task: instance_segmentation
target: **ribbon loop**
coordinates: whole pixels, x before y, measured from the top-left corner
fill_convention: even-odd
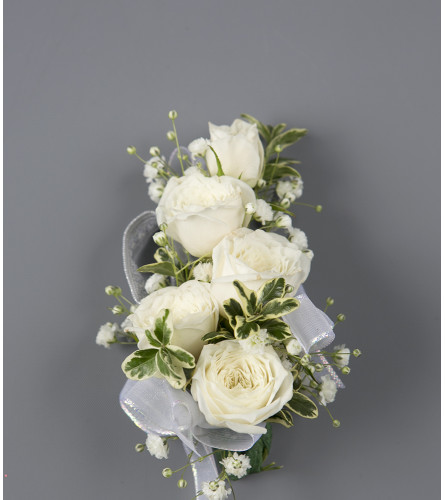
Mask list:
[[[292,332],[302,346],[305,352],[309,353],[317,351],[329,345],[335,339],[335,335],[333,331],[333,323],[328,316],[314,305],[307,295],[303,287],[304,286],[300,286],[295,297],[299,300],[300,306],[293,312],[283,317],[283,319],[289,326]]]

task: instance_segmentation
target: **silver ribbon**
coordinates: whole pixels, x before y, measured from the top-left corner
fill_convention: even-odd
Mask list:
[[[146,279],[144,274],[137,271],[139,267],[152,261],[157,247],[152,238],[154,234],[158,229],[155,212],[153,211],[147,211],[142,213],[132,220],[125,230],[123,237],[123,260],[124,270],[130,289],[133,298],[138,304],[147,294],[144,287]]]
[[[317,354],[321,363],[325,366],[323,371],[319,373],[320,377],[327,374],[333,379],[338,388],[345,388],[343,383],[325,356],[317,352],[332,343],[335,338],[333,327],[334,323],[326,314],[315,306],[309,298],[304,290],[303,286],[300,286],[295,297],[300,301],[300,306],[293,312],[283,317],[283,319],[289,326],[294,336],[299,342],[306,353]]]
[[[298,340],[306,353],[311,353],[322,349],[331,343],[335,337],[333,330],[333,323],[328,316],[314,305],[305,292],[303,286],[300,286],[295,297],[300,302],[300,306],[293,312],[283,317],[283,319],[289,326],[294,335]]]
[[[137,426],[147,433],[155,433],[161,436],[178,436],[182,441],[187,454],[192,453],[191,461],[196,461],[193,465],[193,469],[196,491],[200,490],[203,481],[214,481],[219,474],[214,456],[205,456],[212,453],[212,448],[234,451],[244,451],[251,448],[262,434],[253,434],[239,433],[226,428],[220,428],[208,424],[194,399],[188,392],[172,388],[165,379],[151,378],[140,381],[128,380],[120,394],[120,403],[123,410]],[[201,457],[206,457],[201,461],[197,461]]]

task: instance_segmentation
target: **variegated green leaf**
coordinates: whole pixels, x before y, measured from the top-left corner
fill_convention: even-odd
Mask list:
[[[309,398],[299,392],[294,392],[292,399],[285,405],[288,409],[302,417],[312,419],[318,417],[318,408],[314,402]]]
[[[241,300],[241,305],[246,316],[251,316],[255,315],[257,308],[257,300],[256,293],[248,288],[242,283],[239,281],[234,281],[233,283]]]
[[[223,306],[226,313],[228,317],[230,323],[232,327],[234,327],[236,323],[236,316],[242,316],[243,314],[243,310],[240,303],[234,299],[232,298],[231,298],[225,301],[224,300]]]
[[[157,349],[161,347],[162,347],[162,343],[157,339],[154,336],[149,330],[145,330],[145,334],[148,341],[150,345]]]
[[[176,388],[180,388],[184,386],[186,381],[185,375],[183,369],[177,365],[175,365],[171,355],[165,348],[158,351],[156,357],[156,365],[160,373],[172,386]]]
[[[277,319],[271,319],[261,323],[261,328],[266,329],[270,337],[277,341],[281,341],[292,336],[292,333],[288,324],[281,320]]]
[[[129,355],[122,364],[122,369],[128,379],[135,380],[143,380],[153,376],[157,369],[155,358],[158,351],[157,349],[145,349],[143,350],[138,350]]]
[[[191,369],[195,367],[195,359],[193,355],[184,349],[173,345],[169,345],[167,349],[172,357],[174,358],[173,362],[178,365],[182,367]]]
[[[161,344],[165,346],[169,344],[173,333],[172,322],[171,317],[169,313],[169,309],[165,309],[161,317],[156,318],[155,323],[154,332],[154,336]]]
[[[299,301],[294,298],[289,297],[283,298],[275,299],[269,302],[263,307],[262,312],[264,319],[268,319],[277,318],[288,314],[293,311],[299,307]]]
[[[235,337],[238,339],[244,339],[248,338],[251,334],[258,333],[261,327],[255,322],[248,322],[245,317],[237,316],[236,319],[236,324],[234,330]]]
[[[281,133],[287,126],[288,125],[284,123],[280,123],[273,127],[271,134],[271,139],[272,139]]]
[[[275,147],[279,146],[284,149],[290,146],[307,134],[307,129],[298,129],[294,128],[286,131],[274,137],[269,143],[266,148],[265,155],[266,160],[275,153]]]
[[[226,330],[219,330],[221,331],[210,332],[205,335],[202,337],[202,341],[211,343],[215,343],[224,340],[229,339],[233,339],[234,337],[233,333],[230,332]]]
[[[258,303],[263,304],[272,300],[276,298],[282,298],[285,294],[285,286],[286,284],[284,278],[278,278],[267,281],[257,292],[257,297]]]
[[[294,392],[296,392],[301,388],[302,384],[302,379],[301,379],[297,376],[294,381],[293,384],[293,388]]]
[[[288,176],[297,177],[301,178],[301,174],[297,170],[283,162],[272,162],[266,164],[263,176],[264,180],[273,180]]]
[[[148,264],[140,267],[137,271],[144,273],[148,272],[152,273],[156,273],[168,276],[174,276],[175,274],[173,264],[170,262],[155,262],[157,263]]]
[[[291,413],[285,410],[281,410],[281,411],[271,417],[267,419],[267,422],[271,422],[278,423],[282,425],[287,428],[289,428],[293,426],[293,418]]]

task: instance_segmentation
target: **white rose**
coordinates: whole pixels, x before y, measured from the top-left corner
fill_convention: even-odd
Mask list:
[[[250,124],[240,119],[236,119],[231,126],[219,126],[209,123],[210,139],[208,143],[216,152],[221,162],[222,168],[225,174],[232,177],[239,178],[251,186],[254,187],[262,176],[264,161],[264,152],[262,144],[259,137],[256,124]],[[206,153],[206,160],[208,168],[213,176],[217,173],[217,165],[214,153],[209,148]]]
[[[163,309],[169,309],[172,318],[173,332],[171,344],[179,346],[191,353],[197,358],[204,344],[201,339],[205,334],[215,330],[218,322],[218,307],[211,295],[209,284],[191,280],[178,287],[169,286],[154,292],[142,300],[132,315],[128,317],[132,325],[129,330],[134,331],[139,338],[138,349],[146,349],[150,347],[145,333],[146,329],[153,331],[155,321]]]
[[[233,281],[238,280],[242,282],[250,289],[257,290],[267,281],[274,278],[283,277],[287,283],[294,287],[294,294],[309,274],[311,261],[313,254],[310,250],[303,251],[296,245],[290,242],[284,237],[280,235],[259,230],[254,231],[246,228],[240,228],[224,238],[213,250],[212,293],[220,305],[220,312],[224,314],[222,303],[230,297],[239,298],[233,285]]]
[[[192,380],[191,392],[206,420],[212,425],[229,428],[237,432],[244,433],[264,434],[266,429],[257,425],[279,411],[291,399],[293,392],[293,378],[291,373],[284,368],[279,357],[271,346],[267,346],[262,353],[250,353],[245,351],[238,341],[229,340],[204,346],[195,370]]]
[[[168,181],[156,212],[158,225],[167,224],[166,233],[175,240],[182,244],[189,253],[197,257],[209,254],[225,235],[243,226],[248,226],[251,216],[245,213],[245,204],[255,202],[255,195],[252,189],[244,182],[227,176],[215,177],[207,177],[199,173],[181,177],[173,177]]]

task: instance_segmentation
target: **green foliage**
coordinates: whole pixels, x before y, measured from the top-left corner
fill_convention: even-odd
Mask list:
[[[212,343],[216,343],[221,341],[224,340],[234,339],[234,335],[233,333],[223,329],[219,331],[210,332],[203,336],[202,339],[205,342]]]
[[[289,410],[293,412],[302,417],[312,419],[318,417],[318,408],[314,402],[306,396],[298,392],[294,392],[292,399],[285,405]]]
[[[213,147],[209,145],[208,147],[210,148],[213,153],[215,157],[217,165],[217,176],[223,176],[225,175],[223,170],[222,167],[221,162],[216,152]]]
[[[294,128],[278,134],[274,136],[269,140],[265,150],[265,158],[268,159],[275,154],[275,150],[276,146],[280,146],[283,150],[284,149],[292,145],[302,138],[303,136],[307,134],[307,129],[298,129]]]
[[[129,355],[122,364],[122,369],[128,378],[134,380],[143,380],[151,377],[155,374],[161,374],[174,388],[182,388],[186,383],[186,377],[183,369],[191,369],[195,367],[195,359],[193,355],[187,351],[177,346],[170,344],[173,331],[170,314],[167,308],[160,317],[156,318],[153,332],[146,330],[145,333],[148,341],[151,347],[147,349],[138,350]]]
[[[277,163],[266,163],[263,178],[266,180],[276,180],[286,176],[301,177],[300,173],[295,169],[290,166],[286,163],[281,161]]]
[[[286,284],[284,278],[277,278],[266,282],[257,292],[251,290],[238,280],[233,283],[239,296],[239,302],[232,298],[224,302],[223,306],[228,318],[227,330],[222,335],[221,330],[203,338],[214,342],[230,338],[230,333],[233,332],[233,337],[240,339],[245,339],[263,329],[267,330],[271,341],[281,341],[291,336],[290,328],[286,323],[278,318],[290,313],[299,307],[299,302],[296,298],[286,297]]]
[[[122,369],[128,378],[132,380],[143,380],[153,376],[157,369],[156,366],[156,355],[158,351],[157,349],[147,349],[143,350],[137,350],[126,358],[122,364]]]
[[[293,418],[291,413],[285,409],[280,410],[278,413],[267,419],[267,422],[270,422],[277,423],[284,426],[284,427],[289,428],[293,426]]]
[[[144,273],[150,272],[151,273],[156,273],[168,276],[175,276],[175,272],[174,267],[172,262],[163,261],[165,262],[158,262],[145,265],[140,267],[137,271]]]

